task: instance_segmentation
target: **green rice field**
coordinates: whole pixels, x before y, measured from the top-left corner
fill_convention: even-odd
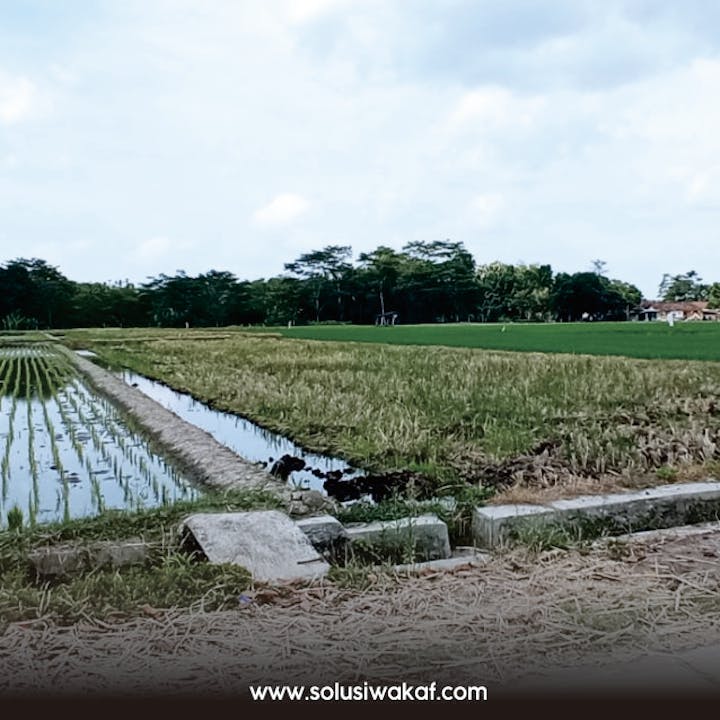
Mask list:
[[[610,355],[654,359],[682,359],[720,361],[720,322],[677,323],[672,327],[660,322],[589,323],[498,324],[399,325],[394,327],[355,326],[347,325],[307,326],[272,329],[284,336],[304,339],[411,345],[438,345],[513,351],[602,355]]]

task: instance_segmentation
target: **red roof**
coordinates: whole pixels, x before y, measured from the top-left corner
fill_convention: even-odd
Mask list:
[[[708,308],[708,301],[693,301],[675,302],[653,301],[643,300],[641,306],[645,309],[652,308],[659,311],[683,311],[684,313],[701,312]]]

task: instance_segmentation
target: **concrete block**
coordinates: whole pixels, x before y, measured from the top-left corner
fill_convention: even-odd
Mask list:
[[[90,568],[90,553],[88,547],[67,545],[65,546],[49,546],[35,549],[29,553],[28,560],[38,576],[47,577],[64,577],[78,575]]]
[[[687,525],[655,530],[649,530],[615,536],[611,538],[601,538],[592,544],[597,547],[603,547],[611,540],[616,542],[641,543],[668,542],[691,537],[702,536],[720,535],[720,522],[701,523],[696,525]]]
[[[349,540],[348,534],[343,526],[334,516],[328,515],[314,516],[296,521],[296,524],[308,538],[316,550],[324,554],[331,554],[342,548]]]
[[[304,489],[306,490],[292,491],[287,506],[287,511],[290,516],[300,518],[314,513],[323,512],[327,513],[335,509],[336,505],[332,499],[322,495],[319,491],[310,489]]]
[[[412,546],[415,558],[427,561],[448,558],[451,554],[447,525],[434,515],[414,516],[395,520],[353,524],[345,527],[351,543],[363,542],[374,548],[398,549]]]
[[[255,580],[272,582],[276,581],[309,580],[323,576],[328,572],[329,566],[318,553],[302,530],[284,513],[274,510],[236,513],[211,513],[195,514],[185,519],[182,528],[190,533],[211,563],[229,563],[243,566],[250,572]]]
[[[567,500],[554,501],[548,505],[570,520],[574,517],[591,518],[602,518],[614,520],[619,527],[625,524],[627,530],[638,529],[638,524],[651,525],[655,527],[665,527],[692,522],[691,516],[720,510],[720,482],[703,482],[699,483],[676,484],[644,489],[640,491],[618,493],[596,496],[588,496]]]
[[[473,512],[473,535],[477,544],[486,547],[493,547],[513,533],[520,525],[533,522],[588,525],[588,533],[603,532],[612,535],[643,530],[665,528],[717,519],[720,515],[720,482],[710,481],[668,485],[643,490],[554,501],[543,505],[512,505],[480,507]]]
[[[519,504],[505,505],[476,507],[473,513],[472,522],[472,533],[477,546],[491,548],[503,542],[510,534],[522,524],[546,522],[554,517],[554,512],[552,508],[540,505]]]
[[[138,539],[121,542],[106,541],[94,544],[92,549],[93,557],[93,565],[98,566],[104,566],[108,565],[115,568],[133,565],[144,565],[149,559],[149,554],[150,546],[146,543]]]
[[[34,549],[28,556],[30,562],[38,576],[49,577],[64,577],[78,575],[99,567],[110,566],[116,568],[132,565],[144,564],[148,561],[150,546],[138,539],[123,541],[105,541],[89,544],[73,544],[50,546]]]

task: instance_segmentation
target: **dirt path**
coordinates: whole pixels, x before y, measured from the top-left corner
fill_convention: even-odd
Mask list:
[[[240,600],[237,611],[218,613],[161,612],[148,607],[146,617],[101,624],[90,622],[62,628],[44,620],[12,625],[0,639],[0,694],[31,693],[101,695],[223,695],[243,693],[253,683],[413,682],[468,683],[511,688],[519,677],[553,668],[629,660],[648,651],[675,651],[720,642],[720,528],[687,537],[594,549],[584,553],[555,551],[535,558],[514,551],[482,567],[401,580],[380,575],[368,590],[345,590],[327,582],[312,587],[259,588]]]

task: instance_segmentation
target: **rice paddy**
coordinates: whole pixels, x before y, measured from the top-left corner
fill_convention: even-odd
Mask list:
[[[105,333],[74,335],[109,361],[162,381],[220,409],[236,412],[317,452],[330,453],[370,471],[415,470],[433,479],[437,488],[469,483],[495,488],[576,494],[716,474],[720,457],[720,364],[712,362],[664,361],[542,353],[514,353],[434,346],[412,347],[378,344],[325,342],[217,331]]]
[[[0,346],[0,525],[26,523],[30,525],[100,514],[107,508],[140,509],[196,497],[197,490],[151,449],[147,441],[130,427],[129,423],[110,402],[99,396],[78,376],[69,360],[60,352],[47,344]]]
[[[438,345],[512,351],[606,355],[653,359],[679,359],[720,361],[720,322],[692,322],[678,323],[671,327],[663,322],[582,322],[578,323],[549,323],[527,324],[516,323],[407,325],[388,327],[337,325],[304,326],[268,329],[287,337],[318,340],[409,345]]]
[[[114,625],[120,617],[137,624],[139,642],[147,643],[148,626],[159,628],[159,638],[176,637],[183,647],[187,642],[211,642],[207,622],[216,623],[218,633],[231,638],[243,618],[271,639],[261,644],[261,668],[267,668],[268,651],[287,655],[288,626],[301,649],[327,624],[327,613],[337,614],[337,657],[373,657],[387,650],[397,654],[397,647],[370,646],[366,640],[387,637],[387,622],[369,632],[360,625],[355,654],[347,652],[347,599],[365,617],[409,618],[415,628],[419,597],[442,614],[447,599],[465,593],[464,607],[486,609],[497,622],[491,644],[494,667],[530,657],[526,642],[515,654],[508,628],[518,621],[533,628],[536,656],[544,664],[553,642],[564,659],[569,647],[632,647],[646,636],[627,630],[648,629],[647,639],[692,631],[699,639],[713,622],[717,580],[708,570],[716,541],[698,546],[692,539],[693,567],[677,569],[677,546],[660,558],[654,547],[646,562],[630,549],[610,559],[585,546],[582,550],[498,557],[484,567],[419,580],[388,578],[379,569],[352,568],[318,588],[284,590],[263,607],[265,589],[256,594],[246,573],[233,567],[205,565],[183,555],[175,529],[182,515],[202,508],[209,511],[280,507],[280,500],[273,495],[218,496],[211,491],[187,502],[171,502],[187,491],[181,480],[177,486],[158,477],[157,490],[141,470],[140,456],[158,474],[163,462],[141,454],[152,453],[128,422],[79,378],[64,351],[40,344],[0,350],[0,462],[7,456],[3,472],[2,519],[18,513],[39,523],[47,517],[79,520],[0,532],[0,633],[5,632],[11,643],[5,657],[7,668],[29,668],[27,678],[67,676],[73,669],[40,662],[53,641],[60,658],[75,657],[88,660],[77,676],[85,685],[91,668],[102,667],[111,627],[118,627],[117,646],[133,642],[131,625]],[[215,408],[229,410],[291,437],[305,447],[356,461],[358,466],[385,470],[412,468],[433,480],[432,490],[452,492],[460,502],[464,490],[476,505],[496,488],[495,498],[525,489],[542,494],[606,488],[608,484],[664,483],[696,472],[710,474],[720,469],[720,363],[485,351],[471,348],[308,341],[234,331],[149,330],[67,332],[64,341],[70,346],[92,348],[100,356],[96,360],[135,371],[191,394]],[[26,571],[29,549],[47,544],[141,537],[155,546],[148,566],[127,569],[98,568],[78,577],[53,583],[37,582]],[[427,658],[427,638],[445,621],[434,611],[408,644],[408,656]],[[468,648],[451,643],[438,661],[454,672]],[[415,502],[394,498],[371,509],[393,518]],[[484,617],[456,617],[457,638],[468,640],[467,626],[487,627]],[[156,668],[170,667],[178,649],[156,654]],[[532,618],[518,615],[510,596],[533,608]],[[407,663],[385,663],[388,676],[399,677]],[[477,599],[477,588],[495,588],[495,598]],[[100,512],[112,505],[119,508],[149,507],[138,512]],[[78,628],[93,628],[96,639],[77,639]],[[539,596],[549,597],[540,615],[531,601]],[[16,640],[33,637],[37,653]],[[227,656],[236,660],[246,649],[232,647]],[[26,678],[6,673],[11,688]],[[352,506],[355,521],[370,508]],[[185,618],[202,621],[192,631]],[[166,616],[159,608],[176,607]]]

